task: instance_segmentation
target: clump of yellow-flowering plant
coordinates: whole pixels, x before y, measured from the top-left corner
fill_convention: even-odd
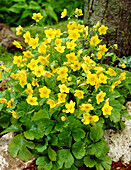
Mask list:
[[[91,35],[88,31],[88,27],[74,21],[67,24],[68,31],[63,33],[58,29],[44,29],[45,34],[41,43],[38,36],[33,38],[29,31],[24,32],[24,30],[20,25],[16,30],[18,35],[23,33],[23,37],[28,45],[26,50],[19,56],[14,56],[13,65],[9,70],[5,66],[1,66],[5,72],[2,73],[1,78],[6,76],[10,77],[8,84],[10,88],[1,93],[0,103],[0,125],[4,130],[2,134],[6,133],[10,131],[19,132],[11,141],[8,149],[11,155],[25,161],[30,160],[32,153],[37,159],[36,163],[39,169],[43,168],[46,170],[72,169],[76,170],[84,164],[88,167],[96,166],[98,170],[104,169],[109,170],[111,166],[111,159],[107,154],[109,149],[107,143],[103,138],[104,130],[108,127],[122,126],[121,116],[129,117],[128,113],[124,110],[124,100],[118,87],[124,84],[126,77],[125,71],[119,75],[112,67],[105,67],[101,62],[105,56],[110,54],[106,45],[102,43],[102,36],[107,33],[108,28],[98,22],[91,30]],[[37,22],[43,18],[40,13],[34,13],[32,18]],[[76,8],[75,15],[79,16],[83,15],[82,10]],[[65,8],[61,15],[61,19],[68,14]],[[82,44],[83,38],[86,42],[87,48],[83,48]],[[14,42],[17,48],[22,48],[19,42]]]

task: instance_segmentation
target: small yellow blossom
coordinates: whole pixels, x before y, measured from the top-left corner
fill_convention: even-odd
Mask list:
[[[55,37],[55,32],[51,27],[48,31],[46,28],[45,33],[47,38],[54,39]]]
[[[41,87],[43,88],[39,88],[40,96],[42,98],[46,98],[44,97],[49,98],[49,96],[50,92],[52,91],[45,86]]]
[[[58,51],[58,52],[63,53],[65,48],[65,46],[58,46],[54,48]]]
[[[75,30],[68,30],[69,34],[68,38],[73,40],[76,41],[80,36],[79,32],[78,34],[78,29],[73,29]]]
[[[44,17],[40,14],[42,13],[33,13],[32,19],[33,19],[37,22],[38,22]]]
[[[88,73],[87,76],[87,83],[93,86],[95,85],[98,80],[98,78],[96,74],[94,74]]]
[[[104,101],[104,97],[106,96],[106,93],[102,91],[100,93],[96,95],[97,103],[98,104],[99,104]]]
[[[74,50],[77,44],[73,42],[75,41],[72,40],[71,42],[66,42],[67,48],[73,50]]]
[[[66,101],[67,94],[63,93],[58,93],[58,102],[62,102],[62,103]]]
[[[11,98],[11,100],[9,100],[7,104],[7,108],[12,108],[14,104],[14,98]]]
[[[22,56],[14,56],[13,64],[15,64],[19,67],[21,65],[22,61]]]
[[[83,14],[82,10],[77,8],[75,10],[75,14],[78,16],[82,16]]]
[[[90,104],[82,104],[80,107],[81,110],[84,111],[89,112],[90,110],[94,110],[94,107]]]
[[[66,109],[66,113],[74,113],[75,109],[75,101],[74,103],[71,99],[70,103],[68,103],[65,105]]]
[[[111,68],[107,68],[109,69],[106,71],[106,74],[109,74],[111,76],[116,76],[116,75],[115,71]]]
[[[96,30],[98,29],[99,25],[99,20],[96,25],[93,26],[93,29]]]
[[[59,84],[60,92],[65,93],[63,92],[68,93],[69,93],[69,88],[66,88],[68,87],[64,84],[60,85],[62,84]]]
[[[23,29],[20,24],[16,29],[16,35],[21,35],[23,30]]]
[[[38,105],[37,98],[38,97],[33,97],[30,95],[29,95],[26,100],[28,104],[33,105]]]
[[[22,47],[19,42],[18,42],[14,40],[13,45],[14,45],[18,48],[22,49]]]
[[[90,44],[94,46],[97,46],[101,41],[98,37],[98,35],[94,35],[96,36],[91,37]]]
[[[14,111],[11,111],[13,117],[16,118],[18,117],[17,113],[13,110]]]
[[[3,103],[7,104],[7,100],[4,98],[0,98],[0,103],[2,103],[3,105]]]
[[[26,94],[31,95],[33,94],[33,91],[30,83],[28,83],[27,86],[26,91],[25,89]]]
[[[107,27],[103,25],[97,30],[99,31],[100,35],[105,34],[106,34],[108,27]]]
[[[32,58],[34,55],[29,51],[24,51],[23,53],[25,57],[30,58]]]
[[[101,55],[105,55],[105,52],[109,51],[108,50],[106,47],[105,43],[104,45],[99,45],[99,46],[98,50]]]
[[[28,43],[29,42],[31,37],[30,36],[30,32],[29,31],[25,31],[27,32],[22,36],[25,38],[25,42]]]
[[[50,106],[50,108],[54,108],[56,105],[54,101],[55,100],[49,99],[48,98],[47,104],[51,105]]]
[[[61,46],[62,40],[62,39],[57,38],[55,41],[55,45],[57,46]]]
[[[125,80],[126,78],[126,73],[124,71],[123,73],[121,73],[119,78],[121,79],[119,80]]]
[[[67,14],[67,10],[65,8],[61,14],[61,18],[64,18]]]
[[[65,121],[66,119],[65,115],[64,117],[63,115],[61,118],[62,121]]]
[[[111,115],[111,110],[114,108],[111,106],[109,106],[109,102],[105,102],[104,106],[102,107],[103,115]]]
[[[78,97],[78,99],[83,99],[84,98],[83,94],[84,96],[84,92],[81,90],[75,90],[75,92],[74,96]]]
[[[29,44],[33,49],[37,49],[35,48],[40,44],[38,43],[39,39],[40,38],[30,38],[29,43]]]

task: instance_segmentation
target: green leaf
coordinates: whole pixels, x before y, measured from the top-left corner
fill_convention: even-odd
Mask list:
[[[52,167],[52,163],[53,162],[49,161],[49,159],[45,156],[41,157],[38,157],[36,161],[36,165],[38,165],[38,170],[41,170],[43,168],[45,170],[50,170]]]
[[[84,159],[84,163],[86,166],[87,167],[94,167],[96,163],[96,162],[93,158],[92,160],[90,156],[86,156]]]
[[[58,92],[57,80],[56,79],[54,76],[51,76],[51,78],[45,77],[45,82],[48,87],[49,88],[54,91]]]
[[[32,150],[35,146],[33,142],[28,141],[22,137],[22,134],[20,134],[16,136],[10,141],[8,149],[9,152],[12,157],[16,157],[18,154],[18,158],[23,161],[27,161],[31,159],[32,155],[31,152],[26,148],[31,148]]]
[[[85,150],[84,145],[82,141],[77,141],[79,142],[75,142],[72,146],[72,152],[76,158],[77,159],[81,159],[85,154]]]
[[[120,112],[118,111],[116,111],[113,109],[110,116],[110,120],[114,122],[115,123],[119,122],[120,120]]]
[[[40,10],[41,8],[41,7],[37,2],[33,1],[29,1],[29,4],[28,9],[35,10]]]
[[[50,146],[48,149],[48,156],[51,161],[56,161],[57,156],[56,152],[52,149],[51,148]]]
[[[13,86],[15,92],[19,92],[20,94],[25,90],[19,85],[21,84],[17,84]]]
[[[9,126],[10,122],[10,116],[8,115],[2,115],[0,118],[0,127],[5,128],[7,128]]]
[[[49,116],[48,107],[47,105],[44,105],[43,109],[41,109],[37,112],[35,112],[32,118],[32,122],[34,120],[40,120],[44,118],[48,118],[49,120]]]
[[[127,110],[123,110],[125,111],[121,111],[120,114],[128,120],[131,120],[131,116]]]
[[[94,146],[95,150],[95,156],[98,157],[103,157],[107,154],[109,150],[108,146],[108,142],[107,142],[103,140],[99,142],[92,145],[93,148]]]
[[[106,156],[99,159],[100,163],[104,168],[103,169],[107,170],[111,169],[112,160],[111,160],[110,156],[106,155]]]
[[[48,5],[46,9],[48,15],[49,15],[57,22],[58,22],[58,18],[52,7]]]
[[[18,126],[12,125],[0,133],[3,134],[9,132],[20,132],[24,129],[21,128],[21,126]]]
[[[74,161],[74,159],[72,155],[73,154],[71,154],[69,149],[61,149],[63,150],[59,150],[57,151],[58,155],[58,163],[60,167],[61,170],[63,166],[63,164],[65,168],[69,168],[73,165]]]
[[[74,129],[72,132],[72,135],[75,141],[78,141],[85,137],[85,131],[83,129],[79,128],[78,129]]]
[[[51,139],[50,143],[51,141],[51,145],[56,146],[58,143],[58,137],[54,134],[51,138]]]
[[[47,135],[48,135],[52,129],[55,124],[55,121],[53,120],[47,119],[49,118],[45,118],[43,119],[42,119],[38,121],[38,125],[39,129],[43,130],[46,136]]]
[[[45,137],[45,143],[43,142],[42,144],[38,144],[35,148],[38,152],[42,153],[43,151],[47,149],[48,143],[48,141]]]
[[[95,127],[91,127],[90,134],[90,139],[94,141],[95,142],[99,141],[103,136],[104,135],[104,131],[101,127],[97,126]]]
[[[98,162],[96,162],[96,170],[104,170],[103,166]]]
[[[112,106],[114,111],[118,111],[119,112],[123,109],[123,105],[117,100],[111,100],[110,102],[110,106]]]

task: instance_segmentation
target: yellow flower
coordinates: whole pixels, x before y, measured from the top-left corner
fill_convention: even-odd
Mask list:
[[[105,34],[106,34],[106,32],[108,28],[109,27],[105,27],[103,24],[98,30],[100,34],[100,35]]]
[[[54,29],[54,36],[59,37],[62,35],[61,30],[59,29],[55,30],[57,29]]]
[[[23,79],[20,79],[20,84],[23,89],[24,87],[27,83],[27,81],[24,77]]]
[[[25,42],[28,43],[29,42],[31,37],[30,36],[30,32],[28,31],[22,36],[25,38]]]
[[[78,97],[78,99],[83,99],[84,98],[83,94],[85,93],[81,90],[75,90],[75,92],[74,96]]]
[[[6,72],[11,72],[11,70],[6,67],[7,66],[1,65],[0,67]]]
[[[34,55],[29,51],[24,51],[23,53],[25,57],[30,58],[32,58]]]
[[[9,100],[7,104],[7,108],[12,108],[14,104],[14,98],[11,98],[11,100]]]
[[[38,52],[44,55],[46,54],[47,46],[43,41],[42,43],[38,48]]]
[[[48,31],[46,28],[45,33],[47,38],[54,39],[55,37],[55,32],[51,27]]]
[[[61,93],[65,93],[63,92],[68,93],[69,93],[69,88],[66,88],[68,87],[64,84],[60,85],[62,84],[59,85],[60,91]]]
[[[0,103],[2,103],[3,105],[3,103],[7,104],[7,100],[4,98],[0,98]]]
[[[18,42],[14,40],[13,45],[14,45],[18,48],[22,49],[22,47],[19,42]]]
[[[68,81],[71,81],[73,79],[70,77],[68,77]]]
[[[58,51],[58,52],[63,53],[65,48],[65,46],[58,46],[54,48]]]
[[[108,49],[106,47],[105,43],[104,45],[99,45],[99,50],[98,48],[99,54],[104,55],[106,54],[104,53],[108,51]]]
[[[95,124],[93,123],[96,122],[99,120],[99,117],[95,115],[91,116],[88,112],[86,113],[84,113],[83,116],[84,119],[82,120],[85,125],[87,125],[91,123]]]
[[[62,39],[57,38],[55,41],[55,45],[57,46],[61,46],[62,40]]]
[[[27,86],[26,91],[25,89],[26,94],[31,95],[32,95],[33,91],[30,83],[28,83]]]
[[[31,70],[35,70],[35,67],[37,67],[38,61],[38,60],[31,59],[30,63],[28,63],[27,68],[28,66]]]
[[[97,103],[98,104],[99,104],[104,101],[104,97],[106,96],[106,93],[102,91],[100,93],[96,95]]]
[[[99,25],[99,20],[96,25],[93,26],[93,29],[96,30],[98,29]]]
[[[65,121],[66,119],[65,115],[64,117],[63,115],[61,118],[62,121]]]
[[[50,92],[52,91],[45,86],[42,87],[44,88],[39,88],[40,96],[42,98],[46,98],[44,97],[49,98],[49,96]]]
[[[74,20],[73,22],[69,22],[67,25],[67,27],[69,30],[73,30],[77,29],[77,24]]]
[[[36,66],[34,70],[34,74],[38,77],[42,77],[40,76],[44,75],[44,68],[41,64],[40,66]]]
[[[37,49],[35,48],[40,44],[38,43],[39,39],[40,38],[30,38],[29,43],[29,44],[33,49]]]
[[[68,62],[74,63],[74,61],[78,61],[77,55],[76,57],[74,52],[71,53],[66,55],[67,59],[68,57]]]
[[[71,42],[66,42],[67,48],[73,50],[74,50],[77,44],[73,42],[75,41],[72,40]]]
[[[95,87],[96,91],[97,91],[100,86],[99,80],[98,83],[97,81]]]
[[[108,77],[102,73],[99,75],[99,82],[105,84],[107,84],[107,81]]]
[[[124,71],[123,73],[121,73],[119,78],[121,79],[119,80],[125,80],[126,78],[126,73]]]
[[[13,117],[16,118],[18,117],[17,113],[13,110],[14,111],[11,111]]]
[[[19,57],[15,56],[14,57],[13,64],[15,64],[19,67],[21,65],[22,61],[22,56],[17,56]]]
[[[121,81],[119,80],[113,83],[115,85],[113,86],[117,86],[122,83],[121,82]]]
[[[33,105],[38,105],[37,98],[38,97],[33,97],[29,95],[26,100],[28,104]]]
[[[75,42],[80,36],[79,32],[78,34],[78,29],[73,29],[75,30],[68,30],[69,34],[68,38],[71,39],[73,39]]]
[[[75,14],[78,16],[82,16],[83,14],[82,10],[77,8],[75,10]]]
[[[48,98],[47,104],[51,105],[50,106],[50,108],[54,108],[56,105],[54,101],[55,100],[49,99]]]
[[[65,105],[66,109],[66,113],[74,113],[75,109],[75,101],[74,103],[71,99],[70,103],[68,103]]]
[[[63,77],[67,77],[68,76],[67,71],[68,73],[68,68],[64,66],[60,68],[57,72],[59,75],[59,76]]]
[[[77,26],[78,32],[83,32],[84,30],[84,25],[78,24]]]
[[[67,94],[63,93],[58,93],[58,102],[65,102],[66,100]]]
[[[87,83],[93,86],[95,85],[98,80],[97,75],[95,74],[88,73],[87,76]]]
[[[94,110],[94,107],[90,104],[82,104],[80,107],[81,110],[84,111],[89,112],[90,110]]]
[[[102,106],[103,115],[111,115],[111,110],[114,108],[111,106],[109,106],[109,102],[107,103],[106,101],[103,107]]]
[[[81,68],[81,64],[77,61],[74,62],[74,63],[70,65],[74,72],[75,71],[82,69]]]
[[[16,29],[16,35],[21,35],[23,30],[23,29],[20,24]]]
[[[98,37],[98,35],[94,35],[96,36],[91,37],[90,44],[94,46],[97,46],[101,41]]]
[[[58,76],[57,79],[57,81],[61,81],[61,83],[65,83],[67,79],[67,76],[63,77],[62,76]]]
[[[122,63],[124,64],[120,65],[120,67],[125,68],[126,68],[126,64]]]
[[[85,73],[89,73],[90,68],[85,64],[84,63],[81,65]]]
[[[84,38],[86,39],[88,35],[88,27],[87,25],[84,29]]]
[[[44,17],[40,14],[42,13],[33,13],[32,19],[33,19],[37,22],[38,22]]]
[[[48,57],[39,56],[37,61],[43,65],[46,65],[46,63],[49,63],[48,58]]]
[[[65,8],[61,14],[61,18],[64,18],[67,14],[67,10]]]
[[[36,79],[33,78],[32,81],[32,86],[35,86],[39,87],[39,85]]]
[[[111,76],[116,76],[116,75],[115,71],[111,68],[107,68],[109,69],[106,71],[106,74],[109,74]]]
[[[102,54],[98,52],[97,55],[98,60],[102,58]]]

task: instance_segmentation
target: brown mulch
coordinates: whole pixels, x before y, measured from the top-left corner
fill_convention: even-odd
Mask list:
[[[131,160],[129,164],[125,164],[120,160],[117,162],[112,162],[111,170],[131,170]],[[22,169],[25,170],[37,170],[37,166],[35,160],[28,166],[29,167]],[[79,170],[95,170],[97,169],[93,168],[81,167],[83,168],[79,168]]]

